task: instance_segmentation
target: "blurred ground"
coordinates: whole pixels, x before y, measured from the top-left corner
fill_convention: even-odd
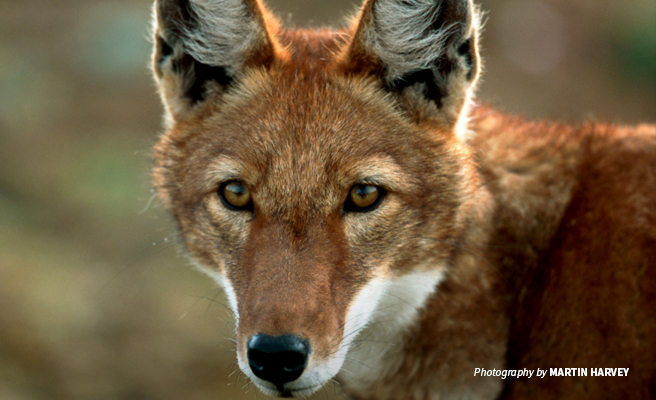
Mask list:
[[[265,398],[240,377],[230,341],[230,315],[221,305],[223,297],[208,278],[191,269],[179,253],[168,217],[153,196],[148,182],[149,152],[160,130],[160,106],[147,67],[150,48],[147,38],[150,1],[30,0],[0,0],[0,400],[81,399],[224,399]],[[489,12],[483,41],[486,70],[479,97],[509,111],[541,118],[558,118],[570,121],[592,118],[628,123],[656,120],[656,3],[652,0],[484,0],[481,7]],[[337,22],[357,7],[347,0],[286,2],[278,0],[269,3],[283,19],[299,26],[317,26]],[[338,389],[329,386],[317,399],[339,397]]]

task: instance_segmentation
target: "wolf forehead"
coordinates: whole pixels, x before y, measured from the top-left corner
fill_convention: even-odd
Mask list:
[[[163,178],[188,187],[185,193],[214,190],[224,181],[241,180],[251,187],[269,191],[268,195],[278,197],[294,193],[296,197],[316,197],[318,192],[330,188],[342,191],[357,183],[377,184],[389,190],[410,194],[425,185],[420,176],[430,177],[446,172],[449,148],[449,134],[440,135],[411,123],[396,107],[392,99],[372,82],[346,77],[333,76],[319,72],[302,76],[290,66],[266,71],[255,69],[249,72],[228,92],[211,96],[184,120],[175,124],[158,145],[155,153]]]

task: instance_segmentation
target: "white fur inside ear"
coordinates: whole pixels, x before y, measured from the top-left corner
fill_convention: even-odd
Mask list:
[[[473,135],[469,127],[469,113],[474,100],[474,94],[481,62],[476,48],[471,49],[476,62],[470,67],[475,69],[472,79],[466,77],[469,70],[465,68],[467,62],[462,54],[458,54],[458,47],[471,40],[476,47],[478,40],[477,35],[481,28],[482,14],[471,0],[378,0],[374,3],[372,25],[363,31],[363,41],[380,59],[384,63],[386,76],[382,77],[389,83],[410,73],[423,70],[432,70],[439,85],[447,89],[442,108],[450,115],[449,120],[456,123],[454,129],[459,139],[466,143]],[[463,68],[446,71],[438,71],[440,60],[443,56],[461,64]],[[446,6],[459,11],[448,10],[448,14],[459,14],[462,19],[445,20],[442,26],[435,26]]]
[[[463,30],[463,41],[474,35],[480,25],[480,13],[470,0],[411,0],[407,1],[393,0],[378,0],[374,5],[373,14],[374,28],[366,32],[364,39],[366,45],[371,47],[378,56],[387,64],[387,79],[391,80],[412,71],[434,67],[438,59],[446,54],[446,41],[455,30]],[[434,25],[442,9],[442,4],[446,1],[461,2],[460,7],[468,9],[468,20],[456,21],[447,21],[444,26],[436,27]],[[459,42],[451,44],[457,46]]]
[[[413,0],[409,2],[394,0],[378,0],[374,5],[374,22],[375,28],[364,40],[387,65],[387,80],[392,80],[410,71],[431,68],[437,59],[445,53],[445,42],[451,30],[455,28],[457,24],[453,24],[436,30],[431,27],[440,12],[440,7],[435,0]]]
[[[232,72],[243,64],[244,58],[252,48],[254,48],[264,29],[253,16],[246,3],[242,0],[189,0],[189,6],[194,17],[194,23],[190,26],[178,26],[185,52],[192,56],[198,62],[212,66],[223,66]]]

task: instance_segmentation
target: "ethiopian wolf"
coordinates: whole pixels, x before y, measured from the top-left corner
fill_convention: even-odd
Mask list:
[[[656,392],[656,126],[626,127],[589,123],[578,126],[526,121],[472,101],[480,69],[479,46],[480,12],[470,0],[368,0],[344,30],[285,30],[258,0],[156,0],[153,71],[166,109],[166,130],[154,151],[154,183],[164,204],[172,211],[188,255],[223,286],[238,321],[236,348],[240,368],[266,395],[303,398],[335,379],[355,399],[552,399],[650,398]],[[605,367],[630,369],[626,377],[583,377],[507,378],[475,374],[476,370],[522,370]]]

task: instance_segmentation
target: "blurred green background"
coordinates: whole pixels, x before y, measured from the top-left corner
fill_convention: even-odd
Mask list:
[[[221,293],[209,279],[192,269],[180,252],[170,220],[149,187],[150,150],[161,130],[161,108],[147,67],[150,49],[148,38],[150,0],[0,0],[0,400],[81,399],[218,399],[265,398],[239,374],[230,340],[232,323]],[[558,118],[571,122],[589,118],[625,123],[652,121],[656,118],[656,3],[652,0],[486,0],[479,2],[488,13],[483,42],[486,69],[478,97],[508,111],[541,118]],[[306,27],[337,23],[357,7],[354,1],[276,0],[268,3],[289,24]],[[313,398],[339,397],[339,389],[329,386]]]

